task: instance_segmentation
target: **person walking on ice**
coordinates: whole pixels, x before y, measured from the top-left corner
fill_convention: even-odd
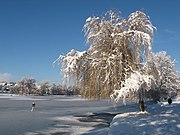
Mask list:
[[[31,112],[35,111],[35,103],[33,101],[32,106]]]

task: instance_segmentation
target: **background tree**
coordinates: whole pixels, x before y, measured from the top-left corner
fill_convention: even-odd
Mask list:
[[[19,94],[20,91],[19,90],[18,84],[14,84],[11,88],[11,93],[14,94]]]
[[[22,80],[21,80],[17,83],[18,85],[17,84],[19,91],[19,93],[23,95],[24,94],[26,94],[25,81],[23,78]]]
[[[57,85],[56,84],[52,84],[52,87],[50,89],[51,92],[50,93],[54,95],[66,95],[67,93],[67,89],[64,89],[62,85],[61,84]]]
[[[51,85],[50,85],[49,81],[45,81],[41,83],[39,89],[39,91],[40,95],[49,94],[50,94],[50,89]]]
[[[153,55],[152,60],[156,69],[157,73],[158,74],[154,75],[156,79],[156,83],[160,94],[160,97],[165,98],[169,97],[173,97],[177,95],[177,91],[180,87],[179,88],[179,83],[180,81],[178,73],[175,68],[175,60],[171,60],[171,57],[167,55],[168,54],[164,51],[160,52]]]
[[[52,87],[50,89],[50,94],[55,95],[59,95],[60,92],[57,85],[56,84],[52,84]]]
[[[36,89],[36,80],[32,78],[24,78],[18,82],[18,87],[20,91],[20,94],[26,94],[24,95],[30,94],[28,95],[33,94],[34,94]]]

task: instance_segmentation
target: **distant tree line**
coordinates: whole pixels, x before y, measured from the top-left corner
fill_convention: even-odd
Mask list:
[[[48,95],[77,95],[79,94],[79,90],[78,88],[59,84],[58,85],[53,83],[52,85],[49,81],[45,81],[43,82],[39,85],[37,85],[36,80],[33,78],[23,78],[23,79],[15,83],[15,82],[8,83],[6,82],[0,84],[0,92],[3,93],[17,94],[22,95],[35,95],[39,96]]]

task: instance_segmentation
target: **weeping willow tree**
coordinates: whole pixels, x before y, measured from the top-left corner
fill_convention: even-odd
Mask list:
[[[91,99],[98,98],[102,98],[109,97],[113,90],[121,88],[123,83],[130,75],[133,70],[139,70],[142,68],[142,64],[148,60],[151,56],[152,52],[153,26],[148,16],[144,12],[138,11],[131,13],[128,18],[123,18],[120,13],[110,10],[105,15],[100,17],[95,17],[97,16],[87,18],[86,22],[83,28],[86,38],[86,43],[90,46],[88,50],[83,52],[72,50],[65,56],[60,56],[55,62],[61,63],[61,70],[64,74],[65,79],[74,84],[78,85],[81,89],[81,94],[85,97]]]

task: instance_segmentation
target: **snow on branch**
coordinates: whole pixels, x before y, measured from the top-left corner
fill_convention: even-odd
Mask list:
[[[145,98],[142,96],[146,96],[144,94],[145,91],[149,91],[151,88],[154,81],[154,80],[153,76],[141,74],[140,72],[136,71],[135,72],[131,74],[129,78],[128,77],[122,85],[121,89],[117,90],[114,90],[113,94],[110,95],[110,97],[116,104],[119,100],[123,99],[123,103],[125,104],[125,99],[131,96],[132,93],[136,95],[137,96],[139,97],[137,98]]]
[[[57,63],[61,65],[61,70],[64,74],[64,78],[68,78],[70,75],[74,73],[77,66],[77,61],[81,56],[82,58],[83,54],[87,51],[79,52],[81,51],[77,51],[73,49],[71,51],[66,54],[66,56],[60,55],[53,63],[53,64]]]

